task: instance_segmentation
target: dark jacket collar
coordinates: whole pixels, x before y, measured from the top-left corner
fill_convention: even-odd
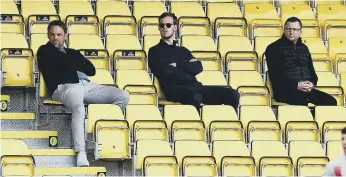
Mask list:
[[[160,39],[159,45],[169,47],[173,47],[177,46],[177,41],[175,40],[173,41],[173,45],[170,45],[166,43],[163,39]]]
[[[294,45],[294,43],[286,38],[287,37],[283,34],[281,37],[281,41],[282,41],[287,44],[291,44]],[[303,38],[299,37],[297,42],[296,45],[302,45],[303,43],[302,44],[302,39]]]
[[[48,41],[46,44],[46,46],[50,46],[48,47],[53,48],[59,51],[61,51],[52,44]],[[67,51],[67,49],[68,48],[64,47],[64,50]]]

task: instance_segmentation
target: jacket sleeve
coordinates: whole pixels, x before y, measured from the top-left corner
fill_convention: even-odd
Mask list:
[[[311,82],[315,85],[313,86],[317,86],[318,78],[316,73],[314,67],[312,60],[311,54],[309,55],[309,59],[308,63],[309,61],[310,75],[311,77],[310,82]]]
[[[186,50],[187,54],[187,58],[185,58],[184,57],[183,62],[181,62],[176,66],[184,70],[190,74],[195,76],[203,71],[203,67],[201,61],[189,62],[190,60],[195,58],[192,54],[187,48]]]
[[[86,75],[90,76],[94,76],[96,74],[96,70],[93,64],[78,51],[76,50],[73,51],[73,52],[75,56],[75,58],[77,61],[76,66],[78,71],[84,72]]]
[[[150,48],[148,54],[148,64],[151,71],[155,76],[156,77],[162,78],[166,78],[170,77],[179,76],[179,72],[181,72],[176,68],[174,67],[169,65],[162,60],[161,57],[157,51],[156,51],[152,48]]]
[[[290,78],[286,75],[284,73],[284,63],[279,59],[283,57],[284,56],[280,56],[279,50],[273,45],[269,45],[266,50],[265,53],[267,64],[268,69],[269,77],[274,88],[275,87],[285,87],[289,89],[297,89],[298,82]]]

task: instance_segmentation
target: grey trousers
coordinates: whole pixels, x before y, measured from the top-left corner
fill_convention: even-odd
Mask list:
[[[60,84],[57,88],[52,95],[52,99],[62,102],[66,107],[72,114],[72,121],[71,125],[74,143],[74,147],[77,152],[81,151],[85,151],[85,147],[84,120],[86,115],[85,110],[84,104],[115,104],[119,106],[123,110],[125,109],[129,101],[129,94],[127,91],[116,88],[116,87],[100,85],[95,83],[83,80],[79,81],[81,82],[73,84]]]

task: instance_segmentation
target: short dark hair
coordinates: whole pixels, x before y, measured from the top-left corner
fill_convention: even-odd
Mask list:
[[[51,21],[48,26],[47,29],[47,33],[49,33],[50,28],[54,26],[58,26],[62,28],[65,34],[67,33],[67,27],[63,21],[59,20],[53,20],[55,21]]]
[[[163,13],[159,16],[158,20],[160,23],[160,20],[166,17],[172,17],[173,19],[173,24],[176,25],[177,23],[177,18],[174,13],[166,12]]]
[[[287,19],[284,25],[285,27],[286,25],[286,24],[290,22],[290,23],[297,22],[299,23],[301,28],[302,28],[302,23],[300,19],[296,17],[291,17]]]
[[[346,134],[346,127],[342,129],[342,134]]]

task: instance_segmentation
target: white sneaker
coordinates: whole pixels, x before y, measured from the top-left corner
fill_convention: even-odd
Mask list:
[[[77,165],[78,167],[89,166],[89,162],[88,162],[86,153],[82,151],[80,152],[78,152],[77,159]]]

